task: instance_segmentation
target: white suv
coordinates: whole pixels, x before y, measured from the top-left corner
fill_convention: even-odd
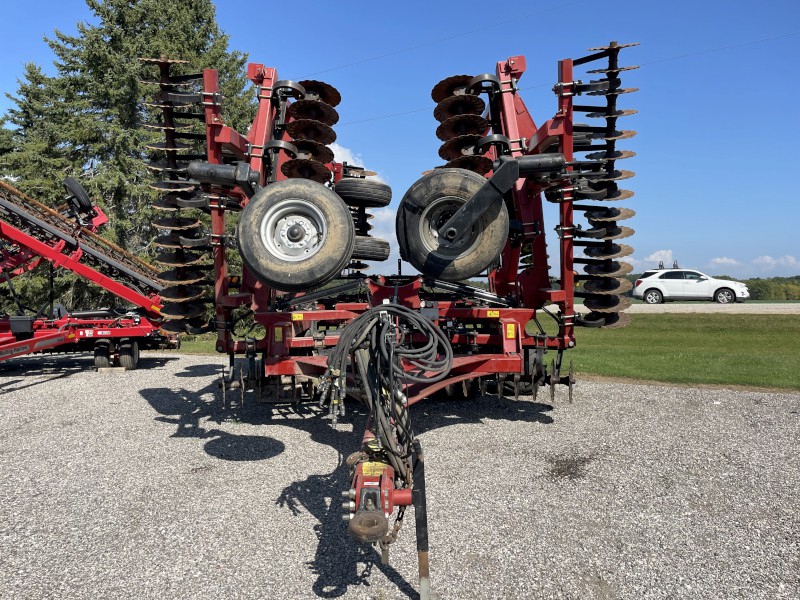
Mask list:
[[[750,296],[746,285],[739,282],[712,278],[698,271],[677,268],[652,270],[646,271],[635,283],[632,295],[648,304],[658,304],[666,301],[683,300],[712,300],[723,304],[737,302],[744,302]]]

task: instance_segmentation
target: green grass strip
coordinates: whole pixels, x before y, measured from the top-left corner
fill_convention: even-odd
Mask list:
[[[800,389],[800,317],[793,315],[693,314],[632,315],[632,323],[628,327],[614,330],[580,329],[576,331],[576,349],[566,355],[573,361],[577,373],[687,384],[711,384],[792,389]]]

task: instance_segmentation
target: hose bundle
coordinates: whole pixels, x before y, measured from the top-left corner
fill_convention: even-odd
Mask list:
[[[440,329],[416,311],[397,304],[382,304],[367,311],[354,320],[342,330],[338,343],[328,360],[328,367],[321,380],[319,388],[321,406],[330,398],[330,413],[335,423],[338,416],[343,416],[348,358],[353,355],[353,371],[361,386],[363,398],[371,413],[376,437],[387,454],[392,465],[402,476],[407,476],[405,460],[410,453],[410,445],[413,437],[405,404],[407,400],[402,388],[404,382],[437,382],[446,377],[452,367],[453,353],[448,339]]]

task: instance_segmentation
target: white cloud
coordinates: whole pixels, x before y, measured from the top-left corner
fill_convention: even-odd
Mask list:
[[[790,268],[800,268],[800,262],[796,257],[789,255],[784,255],[778,258],[774,258],[768,255],[764,255],[751,260],[752,264],[764,271],[772,270],[779,267]]]
[[[345,162],[349,165],[368,168],[365,164],[364,160],[361,154],[355,152],[350,149],[335,143],[331,143],[329,146],[334,154],[334,160],[337,162]],[[370,179],[386,183],[385,179],[379,174]]]
[[[397,261],[400,257],[399,246],[397,240],[395,225],[396,213],[395,209],[388,207],[382,208],[370,209],[370,213],[374,215],[374,219],[369,222],[374,226],[370,233],[374,237],[384,239],[390,243],[390,255],[388,259],[381,263],[373,263],[375,270],[385,274],[395,274],[397,269]],[[402,271],[406,276],[417,272],[409,263],[404,262],[402,266]]]
[[[732,258],[728,257],[718,257],[711,259],[710,264],[714,266],[741,266],[740,262]]]
[[[634,267],[634,271],[639,272],[643,271],[647,269],[657,267],[660,262],[663,262],[665,267],[672,267],[674,259],[672,250],[658,250],[645,257],[644,259],[638,259],[632,256],[622,258],[619,260],[629,263]]]
[[[673,255],[673,250],[658,250],[654,252],[645,258],[644,261],[645,262],[655,263],[663,261],[666,266],[669,262],[670,267],[674,260]]]

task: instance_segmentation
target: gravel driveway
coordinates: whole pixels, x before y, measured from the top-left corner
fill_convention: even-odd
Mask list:
[[[416,598],[416,558],[411,517],[392,553],[391,566],[382,566],[375,551],[349,543],[339,506],[348,478],[341,459],[358,447],[352,424],[332,430],[311,407],[249,405],[222,411],[215,385],[222,358],[148,353],[144,357],[145,370],[119,374],[90,372],[91,358],[37,357],[0,364],[0,598],[272,598]],[[800,586],[800,395],[580,382],[572,405],[560,389],[553,405],[488,397],[471,402],[426,402],[414,408],[413,418],[428,458],[432,583],[442,599],[499,598],[799,598]],[[350,417],[359,433],[366,417],[355,410]]]

